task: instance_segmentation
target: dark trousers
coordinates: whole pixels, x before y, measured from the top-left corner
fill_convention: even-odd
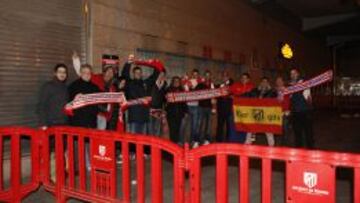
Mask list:
[[[212,110],[211,108],[201,107],[200,108],[200,142],[211,141],[211,120]]]
[[[275,142],[277,146],[282,146],[287,147],[285,146],[291,147],[289,139],[290,139],[290,116],[285,116],[284,114],[283,118],[282,127],[282,135],[279,135],[275,136],[276,141]]]
[[[180,129],[183,117],[183,116],[176,115],[172,115],[168,114],[167,117],[169,129],[170,140],[175,143],[177,143],[181,142],[180,136],[184,136],[182,135],[180,135]]]
[[[313,125],[312,114],[309,110],[305,112],[292,112],[292,125],[294,130],[295,138],[295,146],[298,147],[302,147],[312,149],[314,148],[313,131]]]
[[[231,114],[223,114],[219,113],[218,115],[217,122],[217,128],[216,141],[219,142],[224,142],[228,141],[230,134],[231,130],[231,126],[232,118]]]

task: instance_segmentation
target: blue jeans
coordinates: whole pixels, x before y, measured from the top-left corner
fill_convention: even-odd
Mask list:
[[[211,141],[211,108],[201,107],[200,108],[200,121],[201,131],[200,129],[201,142],[202,142],[206,141],[204,140]]]
[[[246,134],[248,133],[244,132],[241,132],[237,131],[235,125],[234,117],[232,114],[230,117],[230,127],[229,140],[227,141],[232,142],[244,143],[246,138]]]
[[[148,122],[129,122],[129,131],[130,133],[141,134],[148,134]]]
[[[160,136],[162,132],[161,131],[162,123],[160,118],[156,118],[152,116],[150,116],[149,129],[149,134],[157,136]]]
[[[191,124],[191,141],[194,142],[199,142],[200,140],[200,111],[198,106],[188,106],[189,114],[190,114]]]
[[[186,142],[187,142],[185,135],[186,135],[186,128],[190,120],[189,115],[185,114],[185,115],[182,120],[181,123],[179,133],[179,143],[184,144]]]

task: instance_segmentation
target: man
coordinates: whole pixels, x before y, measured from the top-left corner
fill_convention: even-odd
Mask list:
[[[80,78],[76,80],[69,86],[69,90],[70,100],[72,101],[77,96],[82,94],[86,94],[95,93],[100,91],[98,87],[94,84],[91,82],[92,70],[91,66],[87,64],[81,66],[80,71]],[[89,128],[97,128],[97,115],[99,111],[99,109],[97,105],[94,105],[90,106],[86,106],[82,108],[74,110],[74,114],[71,118],[70,117],[71,125]]]
[[[183,145],[185,140],[185,133],[181,133],[181,130],[185,131],[183,130],[185,129],[181,129],[181,126],[183,126],[185,116],[187,113],[187,106],[185,102],[180,102],[178,103],[167,103],[166,106],[166,114],[168,122],[169,130],[170,140],[180,145]],[[184,90],[181,84],[181,78],[177,76],[174,76],[168,89],[167,88],[167,93],[172,93],[183,92]]]
[[[150,133],[153,135],[160,136],[163,132],[165,129],[162,127],[167,125],[165,125],[166,121],[166,117],[165,114],[164,107],[166,100],[165,96],[167,87],[166,76],[165,72],[161,72],[152,89],[151,94],[152,99],[150,107],[151,107],[150,112],[151,113],[150,120]]]
[[[283,128],[283,132],[281,136],[278,136],[279,138],[277,142],[276,143],[281,146],[288,146],[289,144],[288,138],[290,133],[290,100],[289,95],[282,95],[281,92],[285,90],[286,86],[285,85],[284,79],[280,76],[278,77],[277,77],[275,81],[277,94],[278,96],[277,95],[278,100],[282,103],[283,115],[283,122],[282,124]]]
[[[249,94],[250,97],[259,98],[276,98],[277,94],[271,87],[269,80],[267,77],[263,77],[261,80],[260,85],[256,88],[252,90]],[[268,145],[270,146],[274,146],[275,144],[274,134],[266,132],[265,134],[267,139]],[[254,139],[253,136],[255,136],[255,135],[251,133],[247,133],[246,137],[245,144],[250,144],[252,143]]]
[[[241,76],[240,81],[233,84],[230,88],[230,90],[233,96],[242,97],[248,97],[250,92],[254,89],[254,86],[252,82],[251,81],[250,75],[247,73],[243,73]],[[229,140],[233,142],[244,142],[246,136],[246,132],[237,132],[235,125],[234,118],[233,113],[231,118],[232,120],[230,130],[231,128]],[[253,140],[255,140],[255,137],[253,137]]]
[[[295,138],[295,147],[301,147],[313,149],[314,148],[313,133],[312,115],[311,94],[310,89],[306,89],[304,90],[290,95],[290,101],[292,120],[292,125],[294,130]],[[303,81],[301,77],[300,78],[300,73],[298,69],[294,68],[290,70],[290,76],[291,80],[290,85],[294,85]]]
[[[230,89],[231,89],[231,93],[235,96],[246,96],[252,89],[253,91],[254,86],[252,82],[251,81],[250,75],[247,73],[243,73],[241,76],[240,81],[233,84]]]
[[[191,134],[192,148],[196,148],[199,147],[200,141],[200,115],[199,102],[197,101],[190,101],[192,102],[187,102],[188,107],[188,111],[190,116]],[[185,82],[184,87],[185,91],[193,91],[197,90],[197,87],[200,82],[201,84],[202,79],[200,77],[199,72],[196,68],[192,72],[191,78]]]
[[[206,99],[208,100],[203,100],[199,101],[199,107],[200,113],[199,111],[200,117],[200,140],[201,144],[206,145],[210,144],[211,138],[211,125],[212,105],[213,103],[211,99]],[[208,69],[205,73],[204,81],[198,85],[198,89],[204,90],[207,89],[213,89],[215,88],[213,83],[212,82],[211,73]]]
[[[114,76],[116,71],[113,66],[114,65],[104,65],[102,69],[102,73],[98,74],[91,73],[91,82],[96,85],[101,92],[114,92],[116,91],[116,87],[114,84]],[[104,104],[106,105],[101,105],[99,106],[100,110],[98,115],[97,118],[97,128],[102,130],[107,129],[112,116],[114,105],[115,104]],[[74,68],[78,76],[80,76],[80,67],[81,67],[80,63],[80,59],[76,52],[74,52],[73,57],[73,62]]]
[[[66,82],[68,71],[66,64],[57,64],[54,68],[54,75],[53,80],[45,83],[42,87],[40,91],[39,104],[38,102],[39,125],[44,129],[50,126],[62,125],[66,125],[68,120],[63,110],[63,106],[64,107],[68,101],[68,96],[69,98]]]
[[[132,69],[133,79],[130,75],[131,67],[134,62],[134,55],[130,55],[127,62],[126,62],[122,71],[122,76],[126,81],[125,91],[127,100],[131,100],[136,99],[147,97],[151,95],[151,91],[159,75],[160,71],[154,67],[154,71],[150,77],[146,79],[143,79],[143,75],[142,70],[138,65]],[[135,105],[137,106],[132,106],[128,108],[128,115],[129,131],[132,133],[148,134],[149,132],[148,130],[150,111],[149,107],[144,105]]]
[[[219,97],[217,100],[217,111],[216,109],[217,115],[217,128],[216,141],[219,142],[224,142],[228,140],[230,136],[230,132],[232,124],[233,113],[232,108],[232,98],[229,96],[225,96],[223,97]],[[233,80],[229,77],[229,75],[227,71],[223,71],[222,73],[222,77],[221,82],[218,86],[220,88],[225,87],[229,87],[233,84]],[[226,132],[224,129],[225,126]]]

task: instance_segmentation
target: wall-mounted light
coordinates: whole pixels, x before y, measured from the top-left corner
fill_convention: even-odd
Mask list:
[[[294,54],[291,46],[287,43],[283,43],[281,46],[281,56],[287,59],[292,59]]]

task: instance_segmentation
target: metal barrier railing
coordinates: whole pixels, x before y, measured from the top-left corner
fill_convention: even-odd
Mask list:
[[[151,202],[164,202],[164,182],[172,182],[173,191],[172,196],[172,201],[177,203],[188,202],[194,203],[201,202],[201,163],[204,158],[213,157],[216,161],[215,166],[216,174],[214,178],[216,203],[229,202],[229,190],[228,186],[229,174],[229,157],[235,157],[238,162],[238,177],[235,181],[239,183],[238,202],[249,202],[250,162],[254,159],[261,160],[261,202],[267,203],[272,201],[272,167],[274,161],[281,161],[285,163],[286,181],[286,189],[285,202],[305,202],[309,203],[328,202],[335,202],[336,167],[343,167],[352,168],[354,172],[353,181],[353,202],[360,203],[360,155],[355,154],[304,150],[285,148],[253,146],[236,144],[213,144],[190,150],[188,146],[182,148],[166,140],[150,136],[126,134],[78,128],[62,127],[54,127],[44,131],[18,127],[0,128],[0,201],[11,202],[19,202],[42,184],[46,190],[52,192],[58,202],[65,202],[69,197],[91,202],[128,202],[132,201],[145,202],[149,193]],[[22,184],[21,165],[21,137],[30,138],[31,154],[31,179],[27,184]],[[8,188],[4,187],[3,173],[4,138],[11,140],[11,180]],[[171,159],[173,179],[164,179],[163,159]],[[146,164],[150,164],[150,191],[146,192]],[[136,173],[137,188],[132,191],[131,182],[135,176],[131,173]],[[121,170],[116,164],[116,160],[119,155],[123,156]],[[143,156],[151,152],[151,160],[147,162]],[[189,190],[186,190],[186,183],[189,179]],[[130,160],[132,156],[136,157],[135,161]]]

